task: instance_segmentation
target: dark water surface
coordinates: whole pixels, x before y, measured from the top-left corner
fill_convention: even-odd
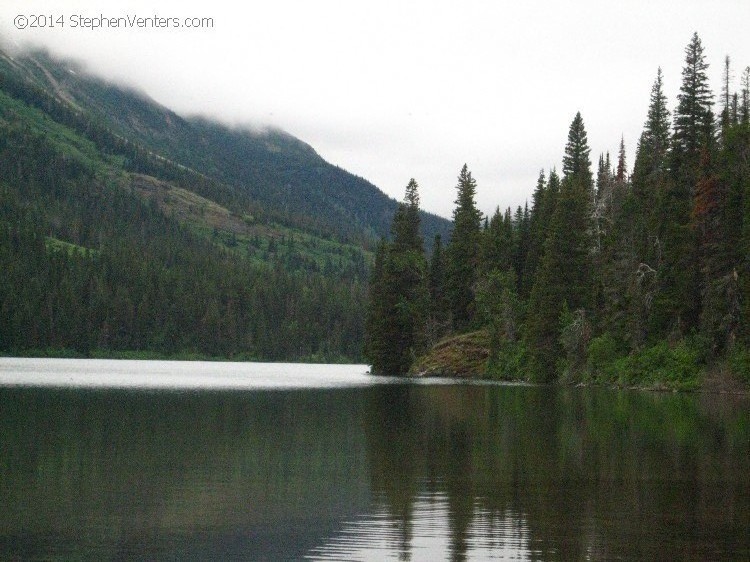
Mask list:
[[[359,366],[280,366],[176,363],[0,360],[0,560],[750,560],[750,403],[746,397],[470,384],[413,384],[395,380],[370,380]],[[83,382],[93,377],[111,378],[111,386]],[[191,384],[166,384],[189,379]]]

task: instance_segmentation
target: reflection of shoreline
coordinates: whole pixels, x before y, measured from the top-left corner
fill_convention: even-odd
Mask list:
[[[0,495],[4,509],[0,514],[0,557],[36,558],[87,552],[94,558],[183,556],[190,552],[201,558],[321,558],[346,548],[353,555],[369,545],[393,555],[417,559],[432,548],[459,559],[490,550],[530,558],[658,558],[666,536],[680,552],[695,552],[699,559],[721,559],[721,548],[750,549],[746,528],[750,528],[750,403],[712,395],[611,392],[603,389],[465,384],[417,384],[409,383],[363,387],[249,392],[183,392],[0,388]]]
[[[9,554],[4,548],[16,546],[41,557],[65,550],[69,555],[83,547],[115,552],[123,545],[147,545],[156,552],[170,552],[172,548],[205,549],[208,543],[229,543],[251,557],[254,548],[279,549],[273,542],[283,539],[286,549],[302,552],[333,531],[340,520],[366,509],[370,497],[361,433],[354,404],[337,406],[340,417],[327,417],[333,399],[326,391],[251,393],[152,393],[121,391],[0,388],[0,425],[3,429],[2,493],[4,509],[0,516],[0,557]],[[351,390],[339,390],[336,394],[351,395]]]
[[[750,442],[749,403],[730,409],[714,405],[710,395],[646,393],[589,388],[547,387],[502,387],[457,385],[401,389],[379,388],[381,408],[367,410],[375,419],[367,423],[368,448],[373,476],[373,489],[387,500],[388,511],[403,531],[402,544],[409,544],[414,534],[417,500],[424,491],[448,498],[447,520],[453,540],[451,550],[457,557],[471,552],[471,525],[477,513],[522,515],[537,552],[562,553],[569,559],[622,557],[635,559],[660,557],[662,536],[678,536],[684,551],[711,553],[710,549],[742,544],[750,548],[745,530],[750,524],[750,507],[742,498],[750,497]],[[721,512],[727,504],[737,506],[732,514]],[[496,539],[507,540],[499,529]],[[702,533],[693,532],[697,520]]]

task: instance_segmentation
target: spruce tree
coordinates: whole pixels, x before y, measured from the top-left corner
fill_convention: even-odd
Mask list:
[[[530,213],[529,228],[529,238],[528,251],[526,257],[523,275],[520,284],[519,294],[524,297],[528,297],[536,270],[542,253],[548,217],[546,216],[545,209],[547,201],[548,188],[545,176],[544,170],[540,170],[536,186],[532,195],[532,205]]]
[[[750,167],[747,156],[750,152],[750,127],[742,123],[739,96],[730,92],[730,79],[729,58],[726,57],[722,90],[721,142],[717,149],[711,150],[711,144],[703,150],[700,174],[696,188],[692,218],[699,244],[698,254],[701,277],[702,304],[700,321],[701,333],[715,356],[729,349],[741,334],[743,326],[742,302],[748,298],[746,277],[747,245],[743,243],[743,232],[748,222],[747,203],[750,180]]]
[[[633,186],[634,194],[646,211],[653,211],[656,191],[664,184],[663,176],[668,168],[668,154],[670,139],[670,115],[667,105],[667,100],[663,90],[663,80],[661,68],[658,68],[657,77],[652,88],[648,113],[643,132],[639,141],[636,152],[636,160],[633,171]]]
[[[375,265],[371,276],[365,353],[374,374],[405,375],[416,356],[424,351],[426,344],[426,331],[429,309],[429,295],[427,285],[427,268],[422,239],[419,233],[419,200],[417,182],[412,179],[407,186],[405,198],[399,205],[395,213],[392,225],[392,243],[382,242],[378,248]]]
[[[702,174],[701,165],[711,160],[703,157],[703,152],[713,150],[714,122],[711,107],[713,95],[710,90],[706,72],[708,67],[699,37],[695,33],[685,51],[686,55],[678,106],[675,112],[674,127],[670,158],[670,179],[657,204],[659,220],[659,240],[662,262],[659,272],[659,290],[654,300],[652,319],[654,332],[660,337],[678,338],[698,328],[700,315],[701,297],[698,246],[695,227],[691,216],[698,182]]]
[[[663,75],[660,67],[651,91],[649,107],[643,131],[638,143],[632,177],[632,188],[626,204],[632,226],[632,242],[635,266],[634,270],[629,272],[628,304],[629,308],[627,333],[626,338],[630,346],[637,349],[645,343],[649,334],[649,328],[659,324],[652,319],[652,305],[659,288],[659,276],[663,271],[661,225],[663,221],[662,206],[672,181],[669,171],[670,113],[667,107],[667,99],[663,92]]]
[[[456,207],[453,214],[453,230],[450,243],[447,248],[446,279],[447,298],[452,317],[453,330],[463,331],[472,326],[475,314],[474,291],[479,258],[479,246],[481,227],[481,213],[476,207],[475,199],[476,191],[476,183],[465,163],[458,177]]]
[[[513,249],[513,267],[517,283],[517,291],[523,283],[523,277],[525,269],[525,265],[528,254],[530,242],[530,212],[527,201],[522,208],[518,207],[512,224],[513,228],[510,231],[512,235]]]
[[[685,50],[685,65],[682,72],[682,82],[675,116],[672,146],[672,166],[677,180],[694,188],[701,160],[701,150],[708,142],[707,136],[713,134],[713,116],[711,112],[713,96],[709,85],[707,73],[708,67],[700,39],[696,32]]]
[[[559,320],[564,307],[572,311],[591,309],[592,299],[591,271],[593,186],[589,157],[590,150],[582,118],[579,112],[571,123],[563,163],[564,176],[550,224],[543,257],[531,293],[526,328],[526,341],[531,357],[531,378],[548,381],[556,377],[556,363],[561,354]]]
[[[624,136],[622,136],[620,145],[618,153],[618,162],[616,174],[616,178],[618,182],[625,182],[627,178],[627,169],[625,149]]]
[[[578,111],[571,124],[568,135],[568,138],[563,159],[563,174],[565,179],[571,180],[575,178],[583,185],[590,188],[592,184],[591,163],[589,159],[590,151],[588,144],[587,135],[581,114]]]
[[[597,328],[599,332],[608,334],[613,337],[614,341],[624,347],[624,343],[629,340],[628,327],[629,297],[630,282],[638,267],[634,244],[633,205],[628,203],[631,192],[626,163],[624,138],[621,138],[617,164],[615,171],[608,167],[603,180],[607,184],[606,197],[597,200],[597,211],[599,244],[595,259],[594,272]]]
[[[445,271],[445,258],[442,246],[442,238],[440,234],[436,234],[434,240],[428,275],[428,287],[430,299],[430,312],[427,338],[429,343],[433,343],[446,334],[449,327],[449,313],[446,302]]]
[[[510,220],[506,221],[505,217],[498,207],[488,223],[488,225],[483,231],[481,237],[481,247],[480,272],[485,273],[493,270],[506,271],[512,266],[513,260],[513,232]]]
[[[722,79],[722,91],[721,95],[722,109],[719,117],[720,125],[720,131],[722,139],[722,144],[726,143],[726,138],[730,127],[735,121],[736,115],[733,115],[732,104],[732,95],[730,86],[731,78],[731,65],[730,58],[727,54],[724,61],[724,67]]]
[[[411,250],[419,252],[423,252],[423,241],[420,235],[419,199],[417,182],[412,178],[406,188],[404,200],[397,208],[394,217],[392,227],[393,242],[394,248],[398,251],[404,251]]]

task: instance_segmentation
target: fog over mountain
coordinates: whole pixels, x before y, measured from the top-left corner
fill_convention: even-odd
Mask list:
[[[371,5],[334,0],[312,3],[292,1],[237,6],[222,2],[162,2],[157,9],[147,2],[97,3],[88,1],[56,3],[9,0],[0,9],[0,34],[18,43],[47,46],[57,53],[82,59],[93,71],[137,87],[181,115],[210,115],[230,124],[275,125],[310,143],[323,158],[367,179],[397,199],[411,176],[419,180],[424,208],[447,217],[452,213],[457,172],[467,162],[478,182],[478,204],[487,213],[499,206],[522,204],[530,195],[540,168],[559,167],[567,128],[577,110],[583,114],[594,154],[615,152],[623,135],[631,164],[658,65],[663,67],[666,91],[672,108],[679,88],[682,50],[695,30],[701,35],[707,51],[711,84],[718,93],[724,55],[732,54],[736,79],[750,60],[750,44],[746,39],[746,22],[750,20],[750,4],[743,0],[681,3],[678,14],[672,1],[630,2],[613,5],[590,1],[568,4],[492,2],[381,2]],[[211,20],[199,28],[145,27],[71,28],[73,17],[90,19],[131,17]],[[13,22],[18,15],[46,14],[61,20],[64,26],[18,29]]]

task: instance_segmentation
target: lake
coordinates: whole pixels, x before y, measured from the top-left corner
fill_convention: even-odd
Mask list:
[[[439,560],[750,560],[750,402],[746,396],[665,393],[374,378],[362,366],[0,358],[0,560]]]

